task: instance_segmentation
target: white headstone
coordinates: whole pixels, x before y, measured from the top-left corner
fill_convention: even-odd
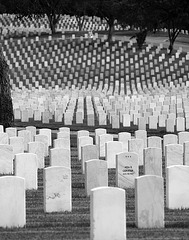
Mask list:
[[[98,142],[99,144],[99,156],[101,157],[105,157],[105,143],[109,141],[113,141],[113,135],[109,134],[103,134],[98,136],[99,138]]]
[[[157,136],[150,136],[152,137],[148,137],[147,140],[147,147],[156,147],[162,149],[162,138]]]
[[[13,151],[13,147],[9,145],[4,144],[0,144],[0,174],[12,174],[13,172],[13,160],[14,156]]]
[[[107,130],[103,128],[99,128],[95,129],[95,144],[98,145],[98,140],[99,140],[98,136],[104,134],[108,133],[107,132]]]
[[[125,194],[125,190],[119,188],[109,187],[99,187],[91,190],[90,201],[90,240],[108,240],[113,239],[126,240],[126,217]]]
[[[109,141],[105,143],[105,160],[106,158],[108,168],[116,168],[116,154],[123,152],[123,146],[122,142],[116,141]]]
[[[149,176],[145,176],[137,177],[135,180],[135,215],[136,217],[135,222],[137,227],[140,228],[163,228],[164,226],[164,191],[163,178],[158,176],[153,176],[147,175]]]
[[[24,150],[27,151],[28,151],[28,143],[32,141],[31,132],[27,130],[22,130],[18,131],[18,137],[23,137],[24,141]]]
[[[29,190],[38,188],[38,181],[37,170],[38,166],[37,155],[32,153],[20,153],[15,155],[15,176],[21,177],[25,179],[25,189]]]
[[[72,209],[72,199],[71,178],[71,169],[66,167],[54,166],[56,167],[48,167],[44,169],[44,211],[47,212],[58,212],[71,211]]]
[[[144,174],[147,175],[153,175],[162,176],[162,150],[163,149],[154,147],[144,148]]]
[[[83,137],[79,137],[78,140],[78,159],[81,160],[81,147],[87,145],[93,145],[93,138],[88,136],[81,136]]]
[[[135,182],[135,178],[138,177],[139,167],[139,162],[138,155],[137,153],[129,152],[123,152],[116,155],[116,186],[122,188],[126,189],[127,188],[134,188]]]
[[[97,187],[108,186],[108,173],[107,162],[103,160],[93,159],[94,160],[89,160],[85,162],[85,191],[87,196],[89,196],[92,189]]]
[[[84,175],[85,171],[85,162],[89,160],[95,159],[99,159],[99,150],[97,145],[84,145],[86,146],[82,146],[81,149],[81,162],[82,172]]]
[[[143,157],[144,141],[141,139],[137,139],[138,138],[134,139],[130,139],[128,142],[129,144],[128,143],[129,148],[129,152],[134,152],[138,154],[139,158],[139,165],[143,165]]]
[[[131,133],[127,132],[122,132],[118,133],[118,141],[122,142],[123,144],[123,151],[126,152],[128,151],[128,140],[131,139]]]
[[[4,177],[0,177],[0,213],[1,211],[0,218],[0,227],[6,228],[23,227],[25,226],[26,222],[26,207],[25,186],[25,180],[22,178],[14,176],[2,176]]]
[[[38,134],[34,136],[35,143],[36,142],[40,142],[44,143],[45,147],[44,157],[45,155],[45,157],[49,155],[48,140],[48,136],[46,135]]]
[[[169,144],[165,146],[165,167],[168,167],[174,165],[183,165],[183,145],[179,144]]]
[[[22,137],[10,137],[9,140],[10,145],[13,147],[13,153],[14,155],[20,153],[24,153],[24,138]]]
[[[175,134],[167,134],[163,136],[163,151],[165,156],[165,146],[169,144],[177,144],[178,142],[178,136]]]
[[[9,137],[7,133],[1,132],[0,133],[0,144],[9,144]]]
[[[173,166],[167,167],[166,172],[166,204],[167,208],[172,209],[182,209],[189,208],[189,183],[188,185],[189,179],[189,166],[185,166],[177,165],[178,166]]]
[[[51,129],[45,128],[41,128],[43,129],[39,129],[39,134],[44,135],[46,135],[48,138],[48,146],[52,146],[52,140],[51,131],[52,133]]]
[[[61,166],[71,168],[71,160],[70,151],[69,149],[61,148],[51,148],[50,151],[50,166]]]
[[[38,168],[44,168],[45,164],[44,162],[45,154],[45,144],[42,142],[34,141],[36,142],[32,142],[28,143],[28,152],[31,153],[36,154],[38,162]]]

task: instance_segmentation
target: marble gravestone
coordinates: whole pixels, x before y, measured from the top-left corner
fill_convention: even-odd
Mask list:
[[[26,190],[37,189],[38,187],[38,177],[37,175],[38,163],[36,154],[30,153],[19,153],[15,155],[15,176],[21,177],[25,179],[25,188]]]
[[[89,136],[89,131],[87,130],[80,130],[78,131],[77,132],[77,148],[78,146],[78,141],[79,137],[86,136],[90,137]]]
[[[173,166],[167,167],[166,172],[166,204],[167,208],[172,209],[182,209],[189,208],[189,166],[176,165],[178,166]]]
[[[162,149],[162,138],[158,136],[150,136],[152,137],[148,137],[147,140],[147,147],[154,147]]]
[[[0,177],[0,213],[1,211],[0,218],[0,227],[6,228],[23,227],[26,225],[26,207],[25,186],[25,180],[22,178],[14,176],[4,176]]]
[[[1,132],[0,133],[0,144],[9,144],[9,137],[7,133]]]
[[[183,157],[183,164],[189,166],[189,141],[185,141],[187,142],[184,142],[183,147],[183,152],[184,150]]]
[[[184,161],[183,156],[183,145],[179,144],[170,144],[165,146],[165,167],[171,166],[174,165],[183,165]]]
[[[135,180],[135,223],[138,228],[163,228],[164,226],[164,191],[163,178],[158,176],[147,175],[145,176],[137,177]]]
[[[82,146],[81,149],[81,162],[82,174],[86,173],[85,172],[85,162],[89,160],[95,159],[99,159],[99,150],[97,145],[84,145],[86,146]]]
[[[9,145],[5,144],[0,144],[0,174],[12,174],[13,172],[13,160],[14,156],[13,151],[13,147]]]
[[[99,144],[98,140],[99,142],[99,137],[97,136],[104,134],[108,133],[107,132],[107,130],[103,128],[99,128],[95,129],[95,145],[98,145]]]
[[[52,133],[51,129],[45,128],[41,128],[43,129],[39,129],[39,134],[42,135],[46,135],[48,138],[48,146],[52,146],[52,135],[51,137]]]
[[[19,131],[18,132],[18,137],[23,137],[24,141],[24,151],[28,151],[28,143],[31,142],[32,138],[31,136],[31,132],[27,130],[21,130]]]
[[[162,176],[162,152],[161,148],[149,147],[144,149],[144,175],[153,175]]]
[[[105,159],[107,162],[108,169],[109,168],[116,168],[116,154],[123,152],[123,143],[118,141],[109,141],[105,143]]]
[[[69,211],[69,213],[72,209],[72,199],[71,178],[71,169],[66,167],[55,166],[53,167],[48,167],[44,169],[44,211],[47,212],[60,212]]]
[[[97,187],[108,186],[108,173],[107,162],[103,160],[93,159],[95,160],[89,160],[85,162],[85,191],[87,196],[89,196],[92,189]]]
[[[129,145],[128,143],[129,148],[129,152],[134,152],[138,154],[139,158],[139,165],[143,165],[143,157],[144,141],[141,139],[131,139],[128,141]]]
[[[178,135],[178,143],[181,144],[185,144],[183,143],[189,141],[189,132],[179,132]]]
[[[13,153],[14,155],[20,153],[24,153],[24,138],[22,137],[10,137],[9,140],[10,145],[13,147]]]
[[[123,143],[123,150],[124,152],[128,152],[128,140],[131,139],[131,133],[127,132],[122,132],[118,133],[118,141],[119,141]]]
[[[42,142],[41,142],[35,141],[37,142],[32,142],[28,143],[28,151],[29,153],[33,153],[36,154],[38,162],[38,168],[44,168],[45,166],[45,144]]]
[[[169,144],[177,144],[178,142],[178,136],[175,134],[167,134],[163,136],[163,151],[165,156],[165,146]]]
[[[46,157],[50,154],[49,153],[48,140],[49,142],[48,137],[47,135],[38,134],[34,136],[35,142],[42,142],[44,144],[45,148],[44,156]]]
[[[34,141],[34,137],[36,134],[37,129],[36,128],[35,126],[28,126],[27,125],[26,130],[31,132],[31,141]]]
[[[135,133],[135,138],[138,139],[142,139],[144,143],[144,148],[148,147],[147,146],[147,131],[145,130],[136,130]]]
[[[119,188],[111,187],[100,187],[91,189],[90,202],[90,240],[108,240],[112,239],[122,240],[126,240],[126,213],[125,194],[125,190]]]
[[[134,188],[135,186],[135,178],[138,177],[139,167],[139,162],[138,155],[137,153],[129,152],[121,152],[123,153],[116,154],[116,186],[122,188],[126,189],[127,188]]]
[[[8,137],[13,137],[17,136],[17,129],[13,127],[8,127],[7,129],[6,127],[6,132],[8,135]]]
[[[103,134],[98,136],[99,138],[98,142],[99,150],[99,157],[100,157],[104,158],[105,156],[105,143],[109,141],[113,141],[113,135],[109,134]]]
[[[71,168],[71,160],[70,151],[69,149],[61,148],[51,148],[50,151],[50,166],[61,166]]]
[[[78,159],[81,160],[81,147],[87,145],[93,145],[93,138],[88,136],[82,136],[78,138]]]
[[[54,148],[64,148],[70,150],[70,141],[68,139],[64,138],[57,138],[59,139],[55,139],[54,138],[53,143]]]

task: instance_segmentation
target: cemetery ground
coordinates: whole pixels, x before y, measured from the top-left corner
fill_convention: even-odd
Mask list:
[[[0,228],[0,239],[3,240],[10,239],[14,240],[55,239],[90,239],[90,197],[87,197],[85,193],[85,181],[81,169],[81,161],[78,160],[77,147],[77,138],[76,131],[82,128],[90,131],[90,136],[94,137],[94,130],[87,126],[85,127],[77,126],[72,126],[70,138],[71,146],[71,160],[72,182],[72,211],[70,212],[45,213],[43,207],[43,169],[38,170],[38,190],[26,190],[26,226],[23,228],[16,228],[8,229]],[[189,209],[173,210],[165,208],[165,228],[149,229],[140,229],[135,226],[135,194],[134,189],[126,189],[126,219],[127,239],[189,239]],[[111,186],[116,187],[115,174],[115,169],[108,169],[108,185]],[[117,133],[125,130],[124,128],[116,129],[112,129],[108,127],[106,132],[110,132],[114,135],[114,140],[117,140]],[[162,133],[159,128],[156,132],[148,131],[148,136],[154,135],[158,136],[162,136]],[[54,129],[52,132],[52,139],[55,139],[57,132],[54,124]],[[49,157],[45,157],[45,167],[49,167]],[[165,160],[163,157],[163,176],[165,180]],[[139,175],[143,175],[143,166],[140,166]],[[130,130],[131,134],[136,129],[132,126]],[[51,123],[51,127],[53,128],[53,123]],[[19,125],[17,122],[15,125]]]
[[[26,226],[23,228],[16,228],[8,229],[0,228],[0,240],[12,239],[17,240],[24,240],[57,239],[90,239],[90,197],[87,197],[85,193],[85,181],[81,169],[81,161],[78,160],[77,149],[77,138],[76,131],[84,129],[90,131],[90,136],[94,137],[94,129],[100,127],[95,122],[95,127],[87,126],[86,122],[83,123],[85,124],[69,126],[71,130],[71,160],[72,182],[72,212],[52,213],[45,213],[43,207],[43,169],[38,170],[38,190],[26,190]],[[165,208],[165,228],[155,229],[138,229],[135,225],[135,194],[134,189],[126,189],[126,209],[127,239],[189,239],[189,209],[173,210]],[[55,140],[57,129],[63,125],[52,121],[48,124],[43,124],[40,122],[30,122],[25,124],[19,121],[15,121],[15,126],[21,129],[27,125],[34,126],[38,128],[49,128],[53,130],[52,136]],[[123,128],[123,125],[118,129],[112,129],[112,127],[109,123],[106,127],[108,133],[114,134],[114,140],[117,140],[117,134],[124,131],[133,133],[138,128],[133,125],[129,128]],[[107,185],[116,187],[116,180],[115,169],[108,169],[108,176],[109,180]],[[159,128],[156,130],[149,130],[147,125],[148,136],[162,136],[167,133],[164,128]],[[165,183],[165,160],[163,157],[163,173],[164,181]],[[45,167],[49,167],[49,157],[45,157]],[[140,167],[139,176],[143,175],[143,167]],[[164,194],[166,193],[164,184]]]

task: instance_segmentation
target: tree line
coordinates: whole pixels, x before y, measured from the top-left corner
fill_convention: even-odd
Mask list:
[[[155,32],[159,29],[166,28],[168,32],[170,53],[172,52],[174,43],[181,30],[189,30],[189,5],[188,0],[1,0],[0,7],[0,13],[16,14],[21,18],[40,18],[46,15],[48,19],[50,28],[53,35],[56,31],[56,27],[62,15],[66,14],[68,15],[75,16],[80,30],[82,30],[85,15],[86,16],[96,16],[106,20],[108,27],[108,39],[110,42],[113,33],[115,22],[117,22],[122,26],[131,26],[140,30],[135,35],[139,48],[141,48],[149,31]]]

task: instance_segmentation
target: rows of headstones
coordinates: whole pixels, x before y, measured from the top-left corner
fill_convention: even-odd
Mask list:
[[[33,126],[29,126],[22,130],[18,130],[14,127],[6,128],[5,133],[3,130],[3,126],[1,126],[0,139],[0,175],[1,173],[0,182],[0,192],[1,200],[0,207],[1,211],[0,224],[1,227],[22,227],[26,225],[26,199],[25,190],[37,190],[38,186],[38,169],[43,169],[44,189],[44,212],[71,211],[72,207],[71,194],[72,196],[71,187],[71,160],[70,137],[70,129],[66,128],[60,128],[56,140],[55,138],[52,144],[52,134],[51,129],[47,129],[43,128],[38,130]],[[45,157],[50,156],[50,166],[45,168]]]
[[[51,32],[48,19],[45,15],[44,18],[37,19],[39,20],[29,18],[25,18],[21,20],[14,15],[12,14],[1,14],[0,19],[0,28],[4,37],[25,36],[23,35],[28,36],[34,34],[40,35],[43,33],[51,33]],[[82,31],[103,31],[108,29],[108,26],[106,21],[105,20],[95,16],[93,17],[84,16]],[[62,15],[56,27],[56,30],[61,32],[68,31],[77,31],[79,30],[79,26],[75,17],[73,16],[66,15]],[[115,30],[123,30],[129,28],[129,27],[124,28],[116,22],[115,23]]]
[[[29,40],[25,38],[15,40],[11,39],[2,41],[2,45],[6,60],[10,68],[10,82],[13,89],[16,87],[22,88],[24,86],[29,89],[42,87],[46,88],[58,86],[64,89],[66,86],[70,88],[73,85],[79,88],[90,86],[97,88],[100,86],[113,89],[113,91],[123,94],[128,94],[153,87],[161,87],[178,86],[188,86],[189,54],[182,52],[181,48],[169,58],[166,57],[166,51],[162,44],[156,47],[152,45],[145,46],[143,50],[138,52],[135,45],[132,41],[128,42],[123,39],[123,41],[118,41],[114,39],[110,45],[106,40],[106,37],[98,38],[98,34],[95,34],[94,39],[87,40],[82,37],[76,40],[74,34],[71,40],[65,39],[65,35],[62,35],[60,39],[52,39],[51,35],[46,41],[39,38]]]
[[[26,89],[24,92],[18,89],[12,92],[13,101],[14,117],[17,122],[29,123],[31,121],[39,123],[61,123],[65,125],[74,125],[81,124],[91,126],[105,126],[109,125],[114,129],[118,129],[121,127],[127,129],[133,126],[137,129],[142,130],[154,130],[156,131],[160,129],[170,133],[184,131],[189,129],[189,111],[188,88],[181,88],[164,89],[162,92],[154,91],[154,94],[148,93],[128,96],[112,95],[110,89],[107,91],[100,88],[96,90],[88,88],[89,89],[76,89],[73,85],[73,88],[64,90],[58,89],[54,89],[46,90],[42,88],[31,91]]]
[[[126,200],[125,189],[131,188],[135,188],[135,223],[138,228],[160,228],[164,227],[164,176],[166,179],[166,207],[170,209],[181,209],[189,207],[188,183],[189,177],[189,154],[188,150],[189,140],[189,132],[180,132],[178,135],[174,134],[167,134],[162,137],[155,136],[147,137],[147,132],[144,130],[136,130],[133,137],[129,132],[119,132],[117,140],[103,128],[97,128],[95,131],[95,138],[91,137],[89,131],[85,130],[77,131],[77,143],[78,159],[81,163],[82,174],[85,176],[85,188],[86,196],[90,196],[90,227],[91,239],[101,239],[105,236],[109,239],[126,239]],[[23,227],[26,223],[26,207],[25,190],[30,189],[37,189],[37,169],[42,167],[44,182],[44,212],[59,212],[72,211],[71,163],[70,142],[70,129],[66,127],[59,128],[57,135],[52,144],[52,133],[50,129],[39,129],[38,135],[35,127],[30,126],[23,130],[18,130],[15,128],[7,128],[5,132],[1,126],[0,141],[0,174],[4,174],[0,177],[0,209],[1,213],[0,222],[0,227]],[[108,169],[116,169],[116,187],[112,187],[108,186]],[[50,167],[44,167],[44,157],[50,154]],[[144,166],[144,175],[139,176],[139,166]],[[165,165],[162,160],[165,156]],[[8,174],[12,176],[5,176]]]

